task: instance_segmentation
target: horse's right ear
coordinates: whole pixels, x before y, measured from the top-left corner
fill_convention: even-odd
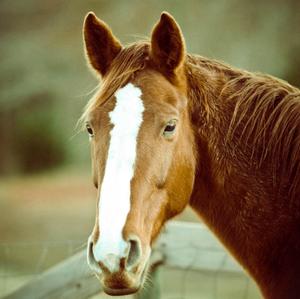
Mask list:
[[[121,43],[114,36],[111,30],[103,21],[99,20],[93,12],[89,12],[85,18],[83,28],[83,33],[85,45],[86,53],[91,66],[103,76],[106,74],[113,60],[118,54],[122,48]]]
[[[174,18],[167,12],[163,12],[158,23],[155,26],[152,32],[151,41],[151,55],[152,59],[157,67],[162,71],[169,74],[175,74],[176,72],[182,65],[185,59],[186,54],[185,51],[185,42],[179,26],[176,22]]]

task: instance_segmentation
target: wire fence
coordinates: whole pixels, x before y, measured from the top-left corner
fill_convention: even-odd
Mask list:
[[[179,256],[182,254],[188,254],[190,258],[188,263],[182,268],[172,268],[163,266],[159,267],[156,279],[159,283],[161,291],[161,298],[166,299],[236,299],[252,299],[261,298],[255,284],[242,272],[230,272],[221,270],[225,267],[216,268],[209,270],[205,267],[199,270],[193,270],[194,263],[202,256],[207,256],[207,252],[222,251],[222,249],[194,246],[187,246],[182,245],[177,248],[175,253]],[[0,243],[0,298],[16,289],[27,282],[36,277],[42,272],[57,263],[71,256],[76,252],[82,249],[85,245],[84,241],[76,241],[75,240],[62,242],[33,242],[11,243]],[[224,266],[231,257],[223,250],[224,257],[222,261]],[[105,294],[96,298],[109,298]],[[208,265],[213,261],[207,260]],[[154,282],[147,282],[148,286]]]
[[[84,241],[78,241],[68,240],[70,241],[58,242],[24,242],[4,243],[0,243],[0,298],[5,295],[11,292],[35,277],[45,270],[62,260],[66,259],[85,246]]]

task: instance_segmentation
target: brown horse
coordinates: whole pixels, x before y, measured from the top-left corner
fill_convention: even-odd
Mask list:
[[[143,283],[151,250],[151,246],[166,221],[179,213],[189,204],[256,281],[265,298],[300,298],[300,94],[298,89],[281,80],[265,75],[243,71],[213,60],[186,53],[184,39],[178,25],[168,13],[162,13],[160,20],[154,27],[150,42],[139,42],[123,48],[106,24],[98,19],[92,12],[85,19],[83,31],[87,56],[90,64],[103,81],[100,89],[89,102],[82,117],[90,137],[94,183],[98,191],[96,223],[88,243],[88,262],[99,278],[106,293],[113,295],[128,294],[137,291]]]

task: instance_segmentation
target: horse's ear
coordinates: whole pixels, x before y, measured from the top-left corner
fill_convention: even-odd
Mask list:
[[[153,61],[157,67],[163,71],[170,73],[175,73],[178,68],[183,64],[185,57],[185,42],[179,26],[171,15],[166,12],[163,12],[158,23],[155,26],[152,32],[151,41],[151,56]]]
[[[114,36],[110,29],[103,21],[99,20],[93,12],[89,12],[85,18],[83,28],[83,33],[86,51],[88,59],[92,67],[97,71],[103,76],[106,74],[113,60],[118,54],[122,48],[121,43]]]

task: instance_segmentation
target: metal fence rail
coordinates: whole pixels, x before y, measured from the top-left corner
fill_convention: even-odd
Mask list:
[[[98,281],[88,269],[85,250],[80,251],[73,255],[81,247],[82,243],[75,240],[63,243],[46,243],[40,244],[36,243],[10,244],[0,244],[0,259],[1,263],[0,274],[0,289],[7,299],[51,299],[65,298],[80,299],[88,298],[101,291]],[[152,263],[156,265],[163,263],[163,268],[168,267],[180,269],[185,273],[190,273],[194,271],[208,271],[217,274],[225,272],[238,274],[242,272],[241,268],[228,254],[213,235],[201,224],[181,222],[170,222],[165,228],[155,246],[154,254],[152,256]],[[160,279],[157,271],[153,271],[153,280],[152,287],[148,287],[146,292],[139,293],[135,298],[159,298],[159,290]],[[14,269],[13,263],[22,250],[22,246],[36,263],[27,266],[28,258],[20,256],[17,262],[25,266],[26,271]],[[250,298],[247,291],[249,278],[245,278],[245,290],[240,298]],[[191,298],[184,287],[179,299]],[[64,260],[52,268],[45,270],[57,260]],[[53,254],[60,248],[59,253]],[[39,247],[39,254],[36,253]],[[216,294],[213,298],[217,298]]]

